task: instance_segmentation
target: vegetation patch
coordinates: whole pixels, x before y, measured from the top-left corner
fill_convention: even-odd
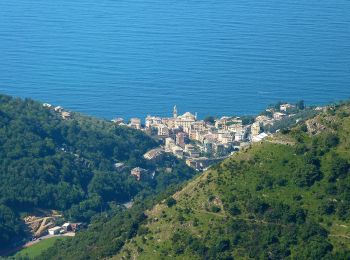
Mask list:
[[[34,245],[23,249],[14,255],[15,258],[20,258],[34,259],[37,257],[46,250],[50,249],[54,244],[56,241],[60,241],[69,239],[73,239],[69,237],[54,237],[52,238],[46,239],[41,241]]]

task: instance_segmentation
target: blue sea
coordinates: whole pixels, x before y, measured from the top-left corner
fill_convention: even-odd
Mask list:
[[[201,118],[207,115],[237,115],[258,113],[269,104],[282,100],[291,102],[302,99],[311,104],[322,104],[350,97],[350,0],[329,1],[323,0],[267,0],[263,1],[249,0],[76,0],[13,0],[0,2],[0,93],[40,100],[92,115],[110,119],[114,117],[143,117],[148,114],[165,116],[171,114],[172,107],[176,104],[180,113],[186,111],[197,112]]]

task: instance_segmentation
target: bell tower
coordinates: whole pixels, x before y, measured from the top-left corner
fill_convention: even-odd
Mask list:
[[[176,118],[178,117],[178,114],[176,104],[173,109],[173,117]]]

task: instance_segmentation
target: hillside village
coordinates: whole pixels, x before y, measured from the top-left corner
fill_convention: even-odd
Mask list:
[[[132,118],[126,123],[123,118],[117,118],[112,120],[113,124],[139,130],[144,132],[161,142],[161,146],[151,150],[144,154],[144,159],[151,161],[157,162],[161,161],[166,153],[172,154],[178,158],[185,160],[187,165],[199,171],[204,170],[215,163],[224,159],[255,142],[259,142],[288,126],[294,124],[323,110],[326,107],[305,107],[304,102],[300,101],[295,104],[279,102],[277,105],[271,106],[257,116],[242,117],[232,116],[223,116],[219,118],[211,117],[203,119],[199,119],[197,113],[193,114],[189,112],[179,115],[177,107],[175,105],[172,112],[172,117],[161,117],[148,115],[144,121],[144,125],[140,118]],[[63,119],[68,120],[73,119],[71,112],[67,111],[62,107],[55,107],[50,104],[45,103],[43,106],[60,114]],[[146,174],[154,177],[154,173],[140,167],[137,167],[130,170],[130,175],[134,176],[137,181],[141,181],[141,176]],[[125,170],[125,164],[118,161],[115,165],[116,170],[121,171]]]
[[[202,120],[198,119],[197,113],[193,114],[189,112],[179,115],[176,105],[173,109],[172,117],[168,117],[146,116],[144,126],[140,118],[132,118],[127,125],[122,118],[112,120],[115,124],[141,130],[154,137],[162,141],[162,145],[155,149],[148,151],[143,157],[148,160],[161,160],[164,153],[171,153],[177,157],[185,160],[187,165],[197,170],[204,170],[214,163],[226,158],[236,151],[250,145],[250,143],[259,142],[279,130],[277,125],[285,121],[298,122],[304,115],[300,115],[301,111],[309,110],[311,112],[323,111],[323,107],[309,108],[305,108],[304,103],[300,102],[296,104],[281,103],[267,109],[262,113],[255,117],[251,117],[248,122],[240,117],[224,116],[220,118],[212,118],[212,120]],[[138,168],[130,172],[139,180],[143,170]]]

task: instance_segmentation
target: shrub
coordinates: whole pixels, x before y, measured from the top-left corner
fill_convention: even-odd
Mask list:
[[[241,214],[241,210],[236,206],[232,206],[229,210],[230,214],[233,216],[240,215]]]
[[[338,136],[332,133],[326,135],[324,141],[324,145],[329,148],[331,148],[337,146],[339,144],[339,140]]]
[[[168,207],[172,207],[172,206],[176,205],[177,201],[172,197],[171,197],[166,200],[166,204]]]
[[[211,207],[211,212],[217,213],[221,211],[221,208],[215,205],[214,205],[212,206]]]

